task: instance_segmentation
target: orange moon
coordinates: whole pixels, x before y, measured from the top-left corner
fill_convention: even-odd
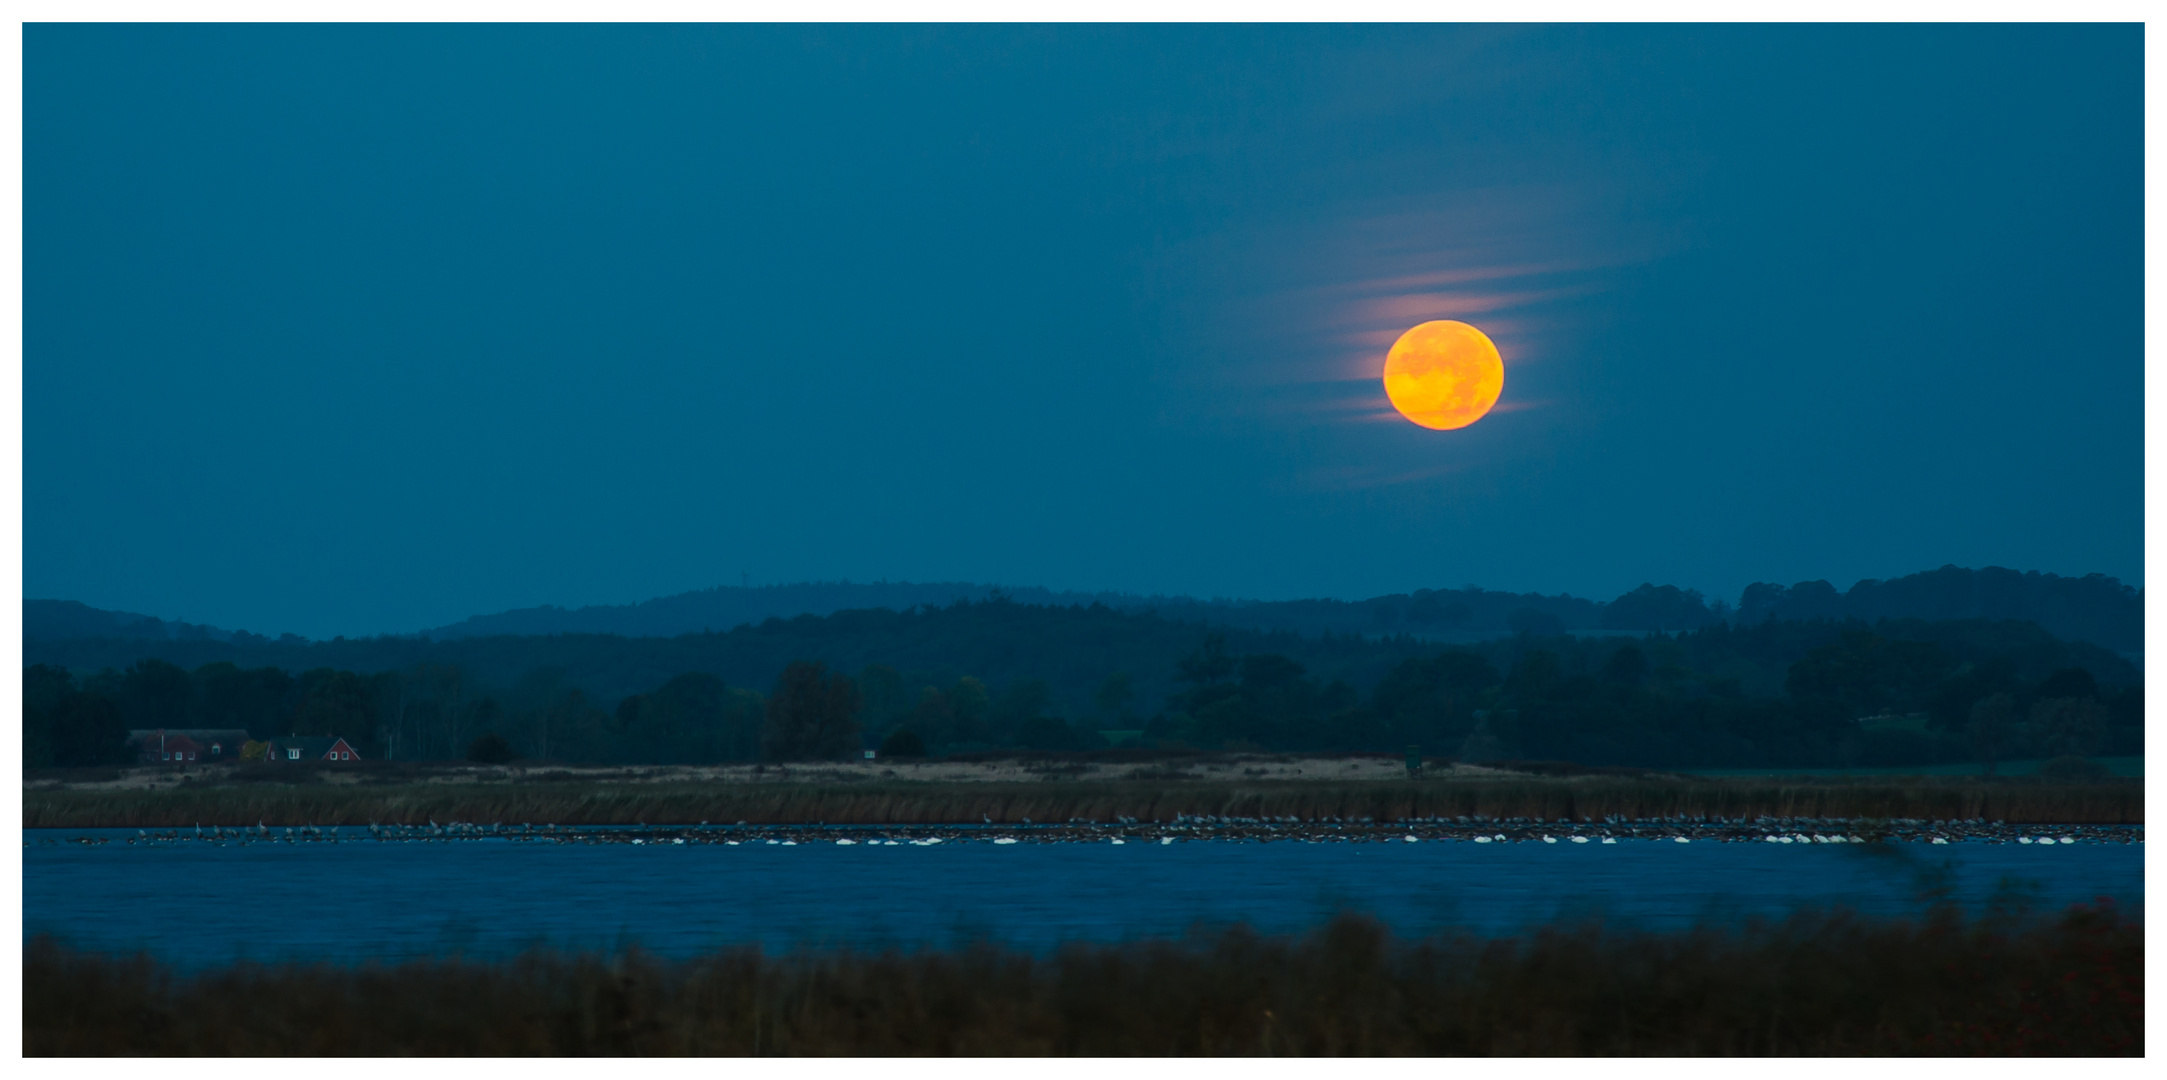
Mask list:
[[[1471,325],[1449,319],[1421,323],[1402,334],[1388,352],[1383,371],[1384,388],[1394,408],[1411,422],[1437,431],[1463,428],[1481,419],[1493,408],[1501,393],[1504,375],[1500,351],[1486,335]]]

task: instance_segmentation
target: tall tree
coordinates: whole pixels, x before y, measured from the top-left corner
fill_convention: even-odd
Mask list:
[[[141,659],[128,669],[121,679],[121,703],[125,721],[136,728],[177,728],[187,726],[194,686],[188,672],[175,664],[160,659]]]
[[[1987,775],[1993,775],[2003,754],[2014,736],[2017,717],[2014,699],[2007,693],[1998,693],[1979,700],[1972,708],[1970,714],[1970,732],[1976,750],[1987,766]]]
[[[1100,714],[1109,720],[1118,723],[1128,719],[1130,708],[1135,696],[1130,675],[1122,670],[1108,675],[1100,684],[1095,695],[1095,703]]]
[[[1207,685],[1223,680],[1233,673],[1237,660],[1226,651],[1226,636],[1222,633],[1210,633],[1198,648],[1179,661],[1177,667],[1181,681]]]
[[[289,727],[292,733],[319,736],[342,736],[352,741],[375,740],[375,710],[365,682],[353,672],[323,668],[305,672],[299,680],[303,696]]]
[[[884,664],[869,664],[861,669],[856,679],[863,704],[863,722],[870,731],[881,732],[902,721],[909,713],[913,704],[902,676],[894,667]]]
[[[828,674],[825,664],[800,660],[791,662],[778,679],[766,705],[766,723],[762,739],[762,754],[770,760],[833,760],[858,748],[858,729],[855,718],[860,702],[856,684],[844,674]]]

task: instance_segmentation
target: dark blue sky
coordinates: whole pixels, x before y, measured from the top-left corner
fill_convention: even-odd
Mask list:
[[[1950,563],[2142,578],[2142,30],[2125,27],[1093,28],[37,27],[24,30],[24,590],[254,631],[322,636],[412,629],[513,606],[622,602],[717,584],[825,579],[964,580],[1268,598],[1363,595],[1460,584],[1608,597],[1652,579],[1732,598],[1749,581],[1887,577]],[[1389,417],[1376,373],[1399,330],[1441,316],[1489,330],[1508,365],[1500,409],[1469,429],[1437,433]]]

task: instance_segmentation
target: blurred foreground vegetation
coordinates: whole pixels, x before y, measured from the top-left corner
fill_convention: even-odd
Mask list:
[[[1303,938],[1265,938],[1240,927],[1181,940],[1069,946],[1043,957],[983,945],[955,951],[825,952],[770,956],[748,947],[675,962],[635,951],[609,956],[535,952],[498,964],[450,959],[354,968],[247,964],[185,974],[150,959],[80,954],[44,937],[27,943],[23,979],[25,1055],[1516,1055],[2143,1055],[2143,931],[2104,903],[2038,922],[1996,915],[1973,921],[1942,909],[1919,921],[1873,921],[1837,913],[1683,933],[1619,932],[1596,924],[1550,928],[1520,937],[1395,940],[1375,921],[1345,915]]]

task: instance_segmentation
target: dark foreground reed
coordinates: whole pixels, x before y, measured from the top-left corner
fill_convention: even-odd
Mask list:
[[[1841,914],[1802,914],[1783,922],[1678,934],[1620,933],[1594,925],[1551,929],[1520,938],[1395,941],[1375,922],[1345,915],[1302,939],[1263,938],[1240,928],[1179,941],[1067,947],[1045,958],[983,946],[950,952],[764,955],[748,948],[675,963],[637,952],[608,957],[533,953],[499,964],[444,960],[365,968],[238,966],[185,976],[145,958],[118,959],[74,952],[46,938],[29,942],[23,973],[26,1055],[831,1055],[2140,1055],[2144,1052],[2142,930],[2103,905],[2036,922],[1967,921],[1946,910],[1916,922],[1875,922]]]
[[[1791,817],[1825,819],[1986,820],[2013,823],[2142,824],[2143,782],[2074,783],[1942,778],[1854,780],[1572,777],[1475,780],[1333,781],[1228,781],[858,782],[854,783],[584,782],[417,783],[380,785],[288,784],[204,784],[154,790],[25,790],[24,826],[182,828],[197,826],[422,824],[430,820],[581,825],[729,823],[909,825],[1087,821],[1171,821],[1180,815],[1389,821],[1437,816],[1564,820]]]

